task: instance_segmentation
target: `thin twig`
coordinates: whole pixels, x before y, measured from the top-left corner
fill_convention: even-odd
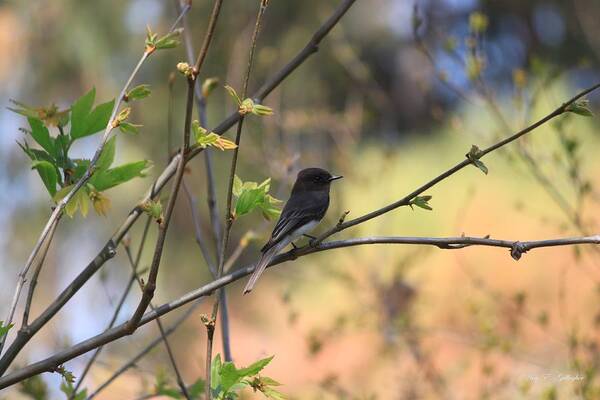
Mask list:
[[[151,342],[143,349],[128,361],[120,368],[117,370],[93,392],[88,396],[88,400],[93,398],[98,395],[101,391],[105,389],[121,375],[134,366],[145,356],[158,345],[163,342],[163,335],[161,334]],[[191,306],[176,322],[164,331],[164,336],[167,337],[178,329],[193,313],[202,301],[198,301]]]
[[[142,297],[134,313],[128,323],[129,330],[132,332],[136,329],[140,319],[153,298],[166,236],[171,218],[174,210],[177,196],[183,177],[185,167],[184,158],[189,146],[189,135],[191,128],[191,124],[193,101],[193,89],[194,77],[188,78],[188,90],[185,122],[183,136],[184,145],[181,151],[177,167],[175,180],[173,184],[164,216],[163,220],[159,224],[159,230],[154,253],[147,284],[144,286]]]
[[[218,205],[216,201],[216,188],[213,168],[212,163],[212,150],[208,148],[204,150],[205,162],[205,166],[207,181],[207,200],[211,224],[213,228],[214,237],[217,248],[217,255],[219,252],[218,247],[221,241],[222,229],[221,221],[219,217]],[[195,91],[196,101],[200,124],[204,127],[208,126],[206,107],[206,100],[199,85],[195,84]],[[189,64],[193,62],[194,51],[189,29],[187,28],[188,23],[187,18],[183,20],[185,28],[183,37]],[[179,0],[175,0],[179,8]]]
[[[48,239],[49,245],[53,238],[50,232],[54,230],[54,226],[59,223],[59,219],[66,205],[73,197],[76,193],[91,177],[98,159],[110,137],[110,133],[114,129],[113,122],[120,106],[129,87],[143,64],[146,60],[155,50],[146,48],[141,57],[128,78],[119,95],[115,100],[112,112],[104,131],[100,145],[97,148],[86,171],[83,175],[74,185],[70,192],[55,205],[54,209],[34,247],[25,265],[20,272],[18,276],[18,281],[5,323],[8,324],[12,321],[20,295],[22,289],[28,272],[40,250],[45,240]],[[5,342],[6,335],[0,341],[0,355]],[[181,14],[186,13],[190,7],[185,7]],[[0,373],[5,369],[0,366]],[[175,26],[169,32],[173,31]]]
[[[129,215],[92,261],[81,272],[41,314],[30,326],[27,332],[21,332],[0,360],[0,374],[4,373],[21,350],[28,342],[83,286],[104,264],[116,254],[116,245],[121,242],[124,237],[143,212],[138,204],[130,211]],[[299,51],[297,55],[268,80],[251,97],[261,101],[277,87],[312,55],[316,53],[321,42],[357,0],[344,0],[326,22],[321,25],[303,48]],[[156,198],[167,183],[175,174],[181,156],[177,154],[150,187],[140,203]],[[215,127],[212,131],[220,135],[224,133],[236,123],[241,118],[237,110]],[[191,151],[185,159],[186,163],[203,150],[198,148]]]
[[[24,310],[21,328],[27,327],[31,307],[36,286],[37,286],[38,278],[40,273],[49,249],[50,245],[50,240],[47,240],[43,248],[40,259],[36,266],[30,282],[29,287],[28,293]],[[50,236],[53,236],[60,220],[60,215],[50,232]]]
[[[600,235],[585,237],[578,237],[532,241],[524,241],[471,237],[453,237],[443,238],[421,237],[372,237],[351,239],[321,243],[313,246],[308,245],[279,255],[268,265],[270,267],[314,253],[362,245],[387,244],[427,245],[449,250],[460,249],[469,246],[486,246],[510,249],[511,256],[516,259],[525,252],[538,248],[590,244],[600,245]],[[127,325],[122,324],[64,350],[60,351],[45,359],[27,366],[0,378],[0,390],[37,374],[44,372],[52,372],[60,365],[76,357],[97,347],[115,340],[128,334]],[[249,265],[225,275],[199,288],[189,292],[175,300],[157,307],[143,316],[140,321],[140,326],[145,324],[182,306],[198,298],[209,296],[215,291],[232,283],[254,272],[255,265]]]
[[[233,152],[228,183],[225,228],[219,252],[217,278],[222,275],[225,261],[225,253],[227,249],[234,218],[232,211],[233,187],[236,170],[244,118],[242,114],[238,122],[235,142],[236,146]],[[214,326],[218,313],[220,300],[225,296],[222,294],[225,290],[219,290],[217,298],[214,304],[210,321],[206,324],[207,328],[206,375],[206,385],[205,396],[208,400],[212,399],[211,384],[211,369]],[[241,98],[245,99],[247,94],[249,81],[252,69],[258,36],[259,34],[264,14],[268,5],[268,0],[261,0],[251,41],[246,72],[244,78],[243,87],[241,93]]]
[[[185,169],[185,160],[190,148],[190,139],[192,118],[194,99],[194,88],[197,77],[205,59],[211,42],[214,36],[214,31],[223,0],[216,0],[215,3],[205,38],[192,74],[187,79],[188,83],[185,119],[183,134],[183,146],[180,152],[175,178],[164,215],[163,219],[159,224],[159,232],[156,244],[147,284],[144,287],[142,297],[132,317],[128,322],[128,326],[131,332],[135,330],[140,319],[143,315],[153,298],[166,236],[171,218],[174,210],[177,197]]]
[[[179,386],[181,391],[186,399],[190,400],[190,396],[187,391],[185,383],[180,372],[173,352],[162,323],[161,318],[157,318],[156,321],[161,337],[166,349],[171,365],[176,376],[176,380]],[[125,245],[126,254],[136,281],[143,292],[144,286],[143,282],[137,273],[137,266],[132,256],[129,245]],[[151,301],[149,304],[151,310],[155,310],[155,307]]]
[[[205,167],[207,183],[207,200],[210,222],[212,227],[216,258],[220,252],[221,239],[223,230],[219,216],[218,205],[216,199],[216,188],[212,162],[212,149],[205,149],[204,154]],[[197,212],[197,201],[183,181],[186,196],[190,205],[191,209],[195,232],[196,241],[201,249],[204,258],[214,279],[216,276],[216,265],[211,260],[204,240],[202,240],[200,217]],[[219,293],[220,300],[223,305],[222,311],[220,315],[223,352],[225,361],[231,361],[232,359],[229,330],[229,321],[226,294],[224,290]],[[208,126],[206,107],[206,100],[203,95],[200,85],[195,84],[195,94],[200,124],[204,127]],[[189,63],[193,63],[193,58],[194,52],[187,21],[187,19],[184,19],[184,42]],[[180,7],[179,0],[175,0],[178,7]]]
[[[108,329],[112,328],[116,322],[119,314],[133,285],[136,280],[138,267],[148,234],[152,218],[148,216],[142,233],[138,250],[133,266],[131,274],[127,284],[114,311],[107,328]],[[75,396],[84,380],[103,348],[102,346],[96,349],[86,364],[75,386],[71,397]]]
[[[326,232],[317,239],[314,243],[318,243],[326,238],[336,233],[384,214],[399,207],[409,205],[411,200],[422,193],[466,167],[472,164],[471,160],[465,159],[449,169],[418,188],[398,201],[354,219],[338,224]],[[567,107],[596,89],[600,88],[600,82],[579,93],[561,105],[549,114],[529,126],[506,138],[484,149],[479,152],[479,159],[490,153],[514,141],[567,111]]]

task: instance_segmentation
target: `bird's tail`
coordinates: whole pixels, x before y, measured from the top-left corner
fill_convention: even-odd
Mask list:
[[[256,265],[255,269],[244,289],[244,294],[250,293],[255,285],[257,281],[273,258],[278,254],[281,248],[285,247],[286,243],[278,243],[273,246],[265,251]]]

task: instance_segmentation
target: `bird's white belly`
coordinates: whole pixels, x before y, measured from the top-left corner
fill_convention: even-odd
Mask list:
[[[282,248],[299,238],[303,235],[313,230],[320,221],[313,221],[293,231],[281,240],[280,243],[282,244],[281,248]]]

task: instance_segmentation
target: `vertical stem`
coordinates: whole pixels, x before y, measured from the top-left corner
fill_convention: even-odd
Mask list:
[[[223,0],[216,0],[211,17],[206,35],[192,74],[188,79],[188,85],[186,106],[185,121],[183,133],[183,146],[181,150],[176,172],[175,180],[173,184],[163,221],[159,225],[159,231],[153,259],[147,284],[145,285],[141,301],[127,325],[129,331],[133,332],[135,330],[150,302],[153,297],[165,240],[169,224],[175,205],[176,200],[183,177],[185,165],[190,143],[190,137],[192,114],[194,99],[194,88],[197,77],[205,59],[212,39]]]
[[[28,327],[28,321],[31,307],[36,286],[37,286],[38,278],[40,273],[49,249],[50,245],[50,240],[46,240],[41,255],[41,257],[36,266],[30,282],[27,298],[23,314],[22,325],[22,329]],[[60,220],[60,215],[56,222],[51,229],[50,236],[54,235],[57,227]]]
[[[169,342],[164,328],[162,323],[161,318],[157,318],[156,321],[161,337],[167,351],[168,356],[174,372],[176,376],[177,382],[179,386],[182,393],[187,400],[190,400],[190,396],[188,392],[184,381],[180,372],[173,352]],[[143,283],[137,274],[137,267],[136,263],[133,259],[129,246],[125,245],[126,253],[135,279],[143,291]],[[155,308],[154,305],[150,302],[149,306],[154,312]]]
[[[225,258],[225,253],[228,245],[231,229],[233,224],[232,205],[232,199],[233,183],[236,172],[244,116],[242,114],[238,123],[235,143],[236,147],[233,154],[228,185],[227,197],[226,224],[218,259],[218,273],[217,278],[222,277]],[[251,42],[250,52],[241,95],[242,100],[246,98],[248,85],[252,67],[257,40],[261,25],[264,13],[268,4],[268,0],[261,0],[260,6],[256,20]],[[212,336],[214,329],[214,325],[211,329],[207,324],[208,341],[207,342],[207,360],[206,399],[212,399],[212,395],[210,385],[211,376],[210,365],[212,358]],[[219,289],[217,298],[214,304],[211,317],[209,324],[214,323],[218,315],[220,299],[222,295],[223,289]]]
[[[7,325],[12,322],[19,298],[26,279],[26,276],[41,248],[43,243],[48,239],[48,247],[53,238],[53,232],[61,217],[63,210],[79,189],[91,178],[94,167],[100,156],[108,140],[113,127],[113,121],[128,89],[143,64],[152,52],[146,49],[140,58],[115,101],[111,115],[103,134],[101,143],[96,150],[88,168],[84,174],[75,184],[70,192],[62,199],[57,203],[41,234],[27,260],[25,265],[21,270],[18,276],[18,280],[10,307],[5,322]],[[7,334],[0,339],[0,353],[1,355]],[[185,7],[177,19],[177,22],[189,9],[189,7]],[[173,31],[176,25],[174,24],[169,33]]]
[[[208,148],[204,150],[204,156],[207,185],[207,200],[211,226],[213,231],[213,236],[215,243],[215,252],[217,258],[220,253],[223,229],[219,215],[219,210],[216,198],[216,188],[212,162],[212,150]],[[196,209],[197,200],[191,194],[184,181],[183,186],[187,199],[190,204],[194,225],[196,240],[203,254],[205,260],[214,278],[217,276],[216,266],[209,259],[208,250],[201,238],[200,220],[197,214]],[[227,362],[232,360],[229,330],[229,323],[226,294],[225,290],[219,293],[222,306],[222,311],[220,315],[221,331],[224,358]],[[208,126],[206,107],[206,101],[198,84],[195,84],[195,93],[200,124],[204,127]],[[190,32],[188,28],[187,19],[184,19],[184,39],[188,62],[192,62],[194,52]],[[179,0],[175,0],[179,10],[181,8]]]
[[[113,327],[129,293],[136,279],[137,270],[146,241],[148,234],[151,221],[152,223],[152,218],[148,215],[143,231],[135,260],[133,264],[132,272],[128,282],[114,311],[110,321],[107,327],[108,330]],[[86,364],[75,386],[71,397],[75,396],[78,390],[103,348],[103,346],[99,346],[94,352]]]

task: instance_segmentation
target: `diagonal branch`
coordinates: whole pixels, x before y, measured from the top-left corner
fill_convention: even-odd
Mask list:
[[[233,188],[236,171],[244,119],[244,115],[241,115],[237,126],[237,130],[235,142],[236,146],[233,152],[228,183],[226,213],[226,218],[225,229],[221,244],[218,248],[219,253],[218,262],[217,278],[222,277],[225,260],[225,254],[227,250],[231,231],[234,220],[234,216],[232,212]],[[213,339],[215,322],[218,315],[219,307],[222,299],[225,307],[226,305],[225,290],[219,290],[214,304],[210,321],[205,324],[207,328],[206,373],[206,381],[205,396],[207,400],[212,400],[211,381],[212,370],[211,372]],[[250,50],[248,58],[247,68],[245,73],[241,95],[242,100],[246,98],[258,38],[264,14],[268,5],[268,0],[261,0],[250,44]]]
[[[177,154],[150,187],[148,191],[140,203],[132,209],[126,219],[98,254],[29,327],[27,331],[19,332],[17,337],[0,360],[0,374],[4,373],[19,352],[27,343],[83,286],[104,264],[116,254],[116,246],[124,237],[143,212],[139,204],[155,198],[161,191],[167,183],[175,174],[181,155]],[[318,29],[306,45],[295,57],[264,84],[252,97],[261,101],[312,55],[318,51],[319,44],[346,13],[356,0],[344,0],[333,13]],[[234,112],[211,131],[222,135],[237,122],[240,116],[238,112]],[[203,150],[199,148],[191,151],[185,158],[186,163]]]
[[[219,212],[216,197],[216,187],[213,168],[212,155],[212,149],[207,148],[204,152],[205,169],[207,182],[207,202],[209,213],[210,223],[212,227],[213,237],[215,244],[215,259],[220,252],[220,248],[223,228],[219,216]],[[208,249],[204,240],[202,240],[201,223],[197,210],[197,200],[187,187],[184,180],[183,184],[184,192],[190,206],[194,225],[196,241],[201,250],[206,263],[214,279],[217,273],[216,261],[212,262]],[[224,306],[220,315],[221,325],[221,330],[224,358],[227,362],[232,360],[229,333],[229,322],[226,295],[225,291],[220,291],[220,300]],[[199,85],[195,84],[195,94],[197,105],[197,110],[201,126],[208,127],[206,107],[207,105],[206,100]],[[193,46],[187,20],[188,19],[184,19],[184,35],[183,39],[185,45],[188,63],[192,64],[194,52]],[[181,7],[179,0],[175,0],[178,11]]]
[[[112,316],[107,328],[108,329],[112,328],[116,322],[117,318],[136,279],[138,271],[137,271],[149,230],[152,219],[149,215],[146,221],[142,234],[136,257],[133,266],[132,271],[127,284],[123,291],[121,296]],[[73,390],[72,396],[75,396],[84,380],[103,348],[102,346],[96,349],[86,364]]]
[[[113,124],[115,117],[129,87],[143,64],[147,59],[156,49],[146,46],[144,52],[127,80],[114,104],[108,123],[103,134],[101,143],[97,148],[84,175],[75,183],[71,191],[57,203],[54,209],[24,266],[18,276],[18,281],[10,308],[6,320],[7,324],[12,321],[20,295],[23,286],[28,272],[34,261],[42,248],[43,243],[48,239],[48,247],[52,240],[52,236],[51,232],[55,232],[55,227],[58,223],[63,211],[67,204],[81,187],[90,179],[94,171],[95,165],[110,137],[111,131],[116,127]],[[190,7],[184,7],[181,14],[176,21],[179,21],[183,14],[187,13]],[[0,355],[4,344],[5,337],[0,339]],[[176,24],[174,24],[169,32],[170,33],[174,31]]]
[[[193,313],[202,302],[198,301],[191,306],[181,317],[168,328],[164,330],[164,336],[162,333],[151,342],[143,349],[112,374],[109,378],[96,388],[86,399],[90,400],[96,396],[105,389],[121,375],[134,366],[153,349],[161,343],[163,342],[163,336],[167,337],[177,330]]]
[[[401,199],[395,202],[364,215],[346,222],[339,223],[318,238],[317,243],[336,233],[382,215],[386,213],[402,206],[408,206],[410,201],[427,190],[461,170],[473,162],[467,158],[413,191]],[[529,133],[553,119],[567,112],[568,106],[574,103],[581,98],[594,91],[600,87],[600,83],[598,83],[579,93],[561,105],[549,114],[529,126],[510,136],[480,151],[478,157],[481,158],[490,153],[518,139],[524,135]]]
[[[362,245],[389,244],[422,245],[434,246],[443,249],[458,249],[469,246],[483,246],[504,248],[509,249],[513,258],[517,259],[525,252],[539,248],[588,244],[600,245],[600,234],[593,236],[531,241],[506,240],[498,239],[470,237],[449,237],[445,238],[423,237],[368,237],[328,242],[297,248],[277,256],[269,265],[270,267],[314,253]],[[44,372],[53,372],[59,365],[95,348],[127,335],[127,324],[122,324],[64,350],[58,352],[52,356],[32,364],[0,378],[0,390],[37,374]],[[256,265],[251,265],[239,269],[223,276],[170,302],[157,307],[143,316],[140,321],[140,326],[150,322],[192,301],[202,297],[210,296],[214,291],[226,286],[252,273]]]
[[[153,298],[166,236],[175,205],[180,186],[182,181],[185,168],[185,158],[190,149],[190,139],[192,118],[194,99],[194,88],[198,74],[202,66],[213,38],[216,25],[223,0],[215,0],[207,31],[204,38],[204,41],[192,73],[187,79],[188,83],[186,108],[183,135],[183,146],[180,151],[180,157],[177,164],[176,175],[171,191],[163,220],[159,224],[159,232],[156,244],[147,284],[144,286],[141,300],[131,319],[127,323],[128,328],[132,333],[136,329],[140,319],[150,304],[151,299]]]

